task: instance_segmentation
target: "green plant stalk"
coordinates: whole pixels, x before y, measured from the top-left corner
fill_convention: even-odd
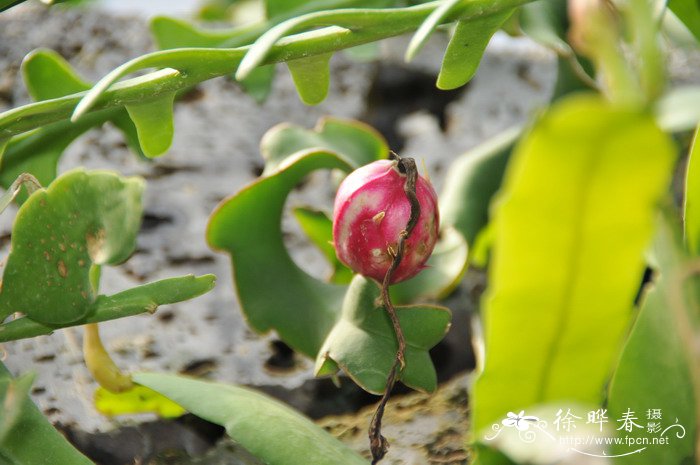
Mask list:
[[[30,104],[0,114],[0,141],[48,124],[69,119],[81,100],[88,95],[92,99],[82,106],[82,110],[96,111],[154,99],[170,92],[186,89],[206,80],[230,74],[236,70],[251,46],[230,49],[183,48],[156,52],[134,59],[115,69],[104,78],[90,91]],[[261,64],[271,64],[331,52],[403,34],[416,29],[441,2],[432,2],[412,7],[396,9],[358,10],[339,10],[308,15],[305,27],[337,24],[345,27],[329,27],[284,38],[271,48]],[[448,22],[458,19],[468,20],[518,6],[533,0],[475,0],[458,5],[443,21]],[[145,68],[166,68],[146,75],[114,84],[124,76]]]
[[[95,310],[82,320],[64,325],[47,325],[32,320],[26,317],[22,317],[0,326],[0,343],[15,340],[49,334],[62,328],[112,320],[144,313],[154,313],[158,306],[181,301],[183,293],[191,298],[209,291],[214,285],[214,275],[205,275],[200,277],[191,276],[167,279],[147,284],[110,296],[100,295],[94,303]],[[175,282],[179,282],[178,292],[173,293],[171,285]]]
[[[659,44],[659,38],[658,23],[654,17],[653,8],[649,0],[631,0],[625,11],[625,15],[633,31],[634,46],[638,60],[637,65],[640,78],[640,84],[649,102],[653,101],[661,95],[664,89],[665,79],[665,72],[664,57]]]

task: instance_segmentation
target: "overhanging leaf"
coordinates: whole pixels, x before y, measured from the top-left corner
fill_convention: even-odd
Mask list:
[[[405,55],[405,61],[408,62],[412,61],[428,40],[430,36],[438,26],[458,3],[461,0],[444,0],[439,7],[434,10],[419,27],[411,39],[407,48]]]
[[[140,144],[144,154],[148,157],[154,157],[165,153],[170,146],[172,142],[174,132],[173,123],[173,106],[175,93],[170,93],[160,97],[154,100],[136,104],[129,104],[125,105],[126,110],[134,123],[136,128]]]
[[[517,129],[511,129],[502,133],[462,155],[455,160],[446,176],[445,184],[440,196],[440,211],[442,224],[453,225],[465,238],[470,247],[474,245],[477,235],[488,223],[491,201],[501,184],[504,172],[514,144],[521,131]]]
[[[6,188],[22,173],[31,173],[44,185],[48,185],[56,178],[58,161],[65,150],[73,141],[89,129],[111,121],[124,132],[133,149],[133,125],[123,107],[106,111],[97,112],[76,123],[64,121],[46,125],[36,130],[3,141],[7,144],[3,155],[1,146],[2,162],[0,166],[0,185]],[[92,86],[75,73],[67,62],[55,52],[45,49],[38,49],[27,55],[22,64],[22,74],[30,95],[38,101],[57,98],[89,89]],[[17,200],[22,203],[27,197],[21,193]]]
[[[3,286],[0,295],[0,315],[2,319],[15,312],[21,312],[37,322],[51,324],[63,324],[77,321],[87,315],[95,298],[87,276],[91,264],[119,264],[133,252],[142,214],[141,197],[145,183],[139,178],[122,178],[110,172],[88,172],[78,169],[61,176],[47,188],[35,192],[18,211],[13,228],[11,249],[3,275]]]
[[[197,416],[225,427],[228,435],[263,462],[278,465],[334,465],[341,463],[348,465],[367,465],[367,461],[351,449],[305,417],[287,406],[258,392],[240,387],[197,380],[175,375],[151,373],[137,373],[132,376],[136,382],[157,391],[173,400]]]
[[[375,305],[380,294],[378,284],[359,275],[353,279],[345,296],[341,318],[335,325],[320,350],[316,363],[315,373],[324,375],[333,374],[340,368],[366,391],[381,395],[386,387],[387,378],[393,366],[398,346],[394,330],[388,315],[382,308]],[[447,308],[434,306],[408,306],[396,308],[407,345],[405,355],[406,366],[398,377],[404,384],[415,389],[431,392],[437,388],[437,376],[428,351],[442,339],[449,328],[451,315]]]
[[[437,79],[437,88],[444,90],[454,89],[467,83],[475,74],[486,47],[492,36],[511,15],[514,10],[508,9],[496,13],[469,20],[463,20],[458,22],[452,37],[445,52],[440,72]]]
[[[328,92],[330,80],[330,60],[333,53],[327,53],[300,59],[287,61],[287,64],[293,79],[296,88],[303,103],[310,105],[316,105],[322,102],[326,97]]]
[[[0,463],[11,465],[82,465],[93,465],[92,462],[70,445],[67,441],[47,420],[27,396],[24,400],[19,414],[13,426],[6,434],[4,438],[0,443]],[[14,382],[16,387],[18,380],[13,381],[4,365],[0,364],[0,398],[5,398],[10,387]],[[25,383],[28,379],[24,377],[24,381],[20,381],[23,389],[28,388]]]
[[[476,434],[511,413],[550,401],[568,401],[594,405],[601,403],[603,388],[618,354],[644,268],[643,254],[653,232],[656,206],[670,182],[674,156],[672,141],[658,129],[648,114],[612,106],[596,96],[582,95],[563,99],[543,117],[517,147],[509,166],[494,222],[494,242],[488,293],[484,303],[485,365],[474,389],[472,417]]]
[[[689,153],[685,179],[684,222],[685,240],[688,248],[693,255],[700,255],[700,125],[696,129]]]
[[[215,286],[215,275],[205,275],[197,277],[190,275],[165,279],[135,287],[109,296],[101,295],[93,302],[87,315],[84,319],[77,322],[63,325],[50,325],[42,324],[25,317],[13,320],[0,326],[0,342],[2,342],[52,333],[54,330],[77,324],[96,323],[139,314],[147,312],[152,313],[156,311],[159,306],[188,300],[204,294]]]
[[[650,421],[660,424],[659,432],[651,433],[645,429],[638,432],[638,437],[656,439],[660,431],[677,422],[681,427],[674,427],[663,436],[669,441],[666,445],[646,448],[642,454],[624,455],[614,460],[624,465],[655,465],[660,463],[679,464],[690,460],[694,456],[696,434],[695,399],[689,363],[697,363],[687,351],[680,336],[673,306],[678,304],[672,296],[682,288],[675,289],[671,281],[679,278],[679,269],[689,261],[684,251],[678,229],[666,215],[659,224],[654,250],[659,273],[652,287],[646,294],[638,316],[623,351],[610,385],[608,404],[610,418],[621,418],[628,408],[637,413],[640,422],[645,428]],[[613,445],[613,453],[622,455],[635,450],[639,446]],[[645,417],[651,409],[658,410],[662,417],[653,421]],[[694,298],[686,300],[697,305],[697,278],[693,283]]]

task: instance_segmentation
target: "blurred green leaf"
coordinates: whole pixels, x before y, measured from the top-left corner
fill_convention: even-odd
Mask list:
[[[159,306],[189,300],[207,292],[214,287],[216,279],[214,275],[205,275],[197,277],[189,275],[179,277],[169,278],[135,287],[109,296],[99,295],[92,304],[85,318],[76,322],[59,325],[50,325],[39,323],[27,317],[22,317],[0,325],[0,342],[5,342],[13,340],[47,334],[63,327],[102,322],[148,312],[153,314]]]
[[[278,465],[335,465],[341,463],[345,465],[367,465],[366,460],[304,416],[280,402],[255,391],[246,388],[197,380],[175,375],[151,373],[137,373],[133,375],[134,381],[161,393],[179,404],[192,413],[208,421],[224,426],[228,435],[252,454],[266,463]]]
[[[293,12],[306,4],[313,2],[310,0],[264,0],[265,6],[266,16],[270,18],[292,12]]]
[[[39,323],[64,324],[79,320],[87,315],[95,298],[87,276],[91,264],[118,264],[127,259],[135,247],[136,235],[140,227],[142,210],[141,200],[144,184],[139,178],[123,178],[108,172],[88,172],[78,169],[61,176],[47,188],[35,192],[18,211],[13,228],[10,253],[4,270],[2,290],[0,294],[0,320],[15,312],[21,312]]]
[[[0,398],[7,400],[8,393],[14,391],[22,400],[22,404],[14,414],[18,414],[14,421],[12,426],[0,442],[0,462],[9,465],[92,465],[92,462],[71,446],[68,442],[49,422],[32,402],[26,394],[31,384],[31,376],[26,376],[13,380],[4,365],[0,364]]]
[[[655,112],[658,122],[662,129],[668,132],[678,132],[695,128],[700,122],[700,87],[696,86],[687,86],[673,89],[662,96],[657,102],[655,108]]]
[[[445,52],[440,72],[437,79],[437,88],[444,90],[454,89],[467,83],[475,74],[484,52],[492,36],[511,15],[515,11],[509,8],[495,13],[468,20],[462,20],[458,22],[452,37]]]
[[[36,130],[19,135],[5,141],[7,145],[2,157],[0,168],[0,184],[7,189],[21,173],[31,173],[44,185],[48,185],[56,178],[58,161],[65,150],[74,140],[92,127],[99,126],[107,121],[111,121],[124,132],[129,143],[139,153],[138,143],[134,144],[135,128],[123,107],[106,111],[97,112],[76,123],[64,121],[46,125]],[[25,83],[31,96],[38,101],[57,98],[87,90],[92,86],[78,76],[64,59],[54,51],[45,49],[37,49],[26,56],[21,68]],[[26,195],[20,194],[17,199],[20,203],[26,200]]]
[[[685,176],[684,221],[685,240],[688,248],[693,255],[700,255],[700,124],[696,129],[690,148]]]
[[[700,3],[696,0],[668,0],[667,6],[685,25],[691,33],[695,36],[696,40],[700,41]]]
[[[443,22],[450,12],[461,0],[444,0],[425,20],[416,31],[412,37],[405,53],[405,62],[411,62],[427,42],[430,36],[439,25]]]
[[[523,5],[520,9],[520,14],[519,18],[520,26],[524,33],[539,43],[555,51],[561,55],[571,55],[573,52],[566,39],[566,30],[568,25],[567,4],[566,0],[541,0]]]
[[[394,363],[398,347],[394,330],[387,312],[377,304],[380,292],[378,283],[356,274],[345,296],[341,317],[332,330],[320,350],[315,369],[317,375],[334,374],[340,368],[360,386],[371,393],[382,394],[386,388],[386,381]],[[450,311],[443,307],[421,305],[395,308],[406,339],[405,368],[397,378],[408,386],[422,391],[433,392],[437,387],[437,376],[428,351],[442,339],[449,328],[451,317]]]
[[[677,437],[678,427],[674,427],[664,435],[670,440],[666,445],[646,448],[643,453],[616,458],[615,462],[626,465],[680,464],[690,460],[694,454],[696,433],[695,402],[692,378],[689,369],[689,357],[678,330],[678,325],[672,307],[676,304],[670,294],[677,292],[670,281],[678,278],[678,271],[688,260],[683,249],[679,228],[667,215],[660,223],[655,241],[654,256],[659,267],[655,281],[647,291],[638,316],[627,341],[610,385],[608,407],[610,418],[622,418],[623,413],[630,409],[638,415],[639,422],[646,426],[646,414],[651,409],[660,409],[662,417],[658,422],[663,430],[675,422],[685,429],[683,438]],[[624,454],[638,449],[638,445],[626,446],[614,444],[611,453]],[[649,438],[656,435],[642,429],[637,436]],[[697,311],[697,279],[693,289],[695,293],[694,303]]]
[[[29,393],[35,377],[34,373],[28,373],[13,379],[0,375],[0,413],[0,445],[20,419],[23,412],[25,403],[29,398]]]
[[[114,416],[127,414],[154,413],[163,418],[173,418],[181,416],[186,412],[182,407],[163,395],[149,388],[140,385],[136,385],[131,389],[125,392],[115,393],[109,391],[100,386],[95,392],[94,397],[94,404],[96,409],[105,416]]]
[[[173,118],[173,106],[175,93],[171,93],[162,96],[154,100],[141,103],[134,103],[125,105],[126,110],[134,123],[138,136],[139,141],[144,154],[148,157],[153,157],[164,154],[170,146],[174,135]]]
[[[328,92],[330,80],[330,60],[332,57],[332,53],[316,55],[310,57],[288,61],[287,65],[293,78],[295,86],[303,103],[310,105],[316,105],[322,102],[326,97]]]
[[[669,137],[660,131],[649,114],[616,107],[595,96],[583,94],[559,100],[518,145],[509,164],[494,220],[494,241],[488,292],[483,308],[485,351],[485,366],[475,385],[472,407],[473,428],[477,435],[507,414],[550,401],[564,401],[598,405],[602,402],[603,389],[619,353],[644,268],[644,252],[652,236],[657,204],[669,186],[675,151]]]
[[[311,241],[322,253],[326,259],[331,264],[332,272],[329,281],[336,284],[348,284],[352,280],[353,272],[338,260],[333,244],[332,229],[332,220],[322,211],[305,207],[297,207],[292,210],[303,231]]]
[[[442,224],[453,225],[465,238],[470,247],[474,245],[478,232],[488,224],[490,206],[493,197],[500,187],[505,170],[515,141],[520,136],[521,130],[511,128],[460,156],[451,166],[445,180],[445,184],[440,196],[440,212]]]

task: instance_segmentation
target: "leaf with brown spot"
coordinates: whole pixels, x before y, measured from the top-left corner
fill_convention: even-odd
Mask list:
[[[145,185],[140,178],[124,178],[106,171],[87,171],[80,169],[62,175],[46,189],[40,189],[30,196],[17,213],[12,235],[11,250],[3,276],[5,285],[0,295],[0,320],[15,312],[22,312],[35,321],[46,324],[56,325],[74,322],[86,316],[96,298],[90,286],[88,275],[91,264],[118,264],[127,259],[134,249],[142,214],[141,196]]]

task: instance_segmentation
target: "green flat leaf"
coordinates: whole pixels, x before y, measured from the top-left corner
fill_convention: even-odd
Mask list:
[[[174,132],[173,123],[173,105],[175,93],[171,93],[160,97],[158,99],[142,103],[125,105],[125,107],[135,125],[142,150],[147,157],[155,157],[164,154],[170,146],[172,142]]]
[[[53,50],[45,49],[38,49],[29,53],[23,61],[21,70],[25,84],[29,93],[34,100],[39,101],[51,99],[88,90],[92,85],[77,75],[66,60]]]
[[[358,275],[352,281],[344,299],[342,314],[320,350],[315,369],[317,374],[331,374],[333,369],[341,368],[361,387],[371,393],[382,394],[386,387],[387,378],[393,366],[398,345],[389,316],[383,308],[375,306],[380,293],[378,284]],[[409,387],[423,391],[432,392],[437,388],[437,377],[428,351],[444,337],[450,325],[451,315],[447,308],[434,306],[408,306],[395,308],[407,342],[405,356],[406,366],[397,378]],[[333,362],[331,366],[326,365],[329,359]]]
[[[322,102],[326,97],[328,92],[330,79],[330,60],[333,53],[327,53],[300,59],[292,60],[288,61],[287,64],[293,79],[296,88],[303,103],[310,105],[316,105]]]
[[[681,20],[698,41],[700,41],[700,5],[697,0],[669,0],[667,4],[668,8]]]
[[[485,227],[489,220],[489,212],[492,199],[500,187],[505,169],[509,159],[514,143],[521,133],[520,129],[511,129],[502,133],[469,151],[455,160],[446,176],[444,187],[439,197],[440,206],[441,223],[454,226],[465,238],[470,247],[474,245],[478,233]]]
[[[175,418],[187,413],[181,406],[159,393],[142,385],[137,385],[125,392],[115,393],[109,391],[100,386],[95,392],[94,397],[94,404],[96,409],[105,416],[115,416],[129,414],[154,413],[163,418]]]
[[[303,231],[314,245],[320,250],[326,259],[332,265],[332,273],[329,279],[330,283],[341,284],[348,284],[352,280],[353,272],[338,260],[333,244],[332,229],[332,221],[325,212],[305,207],[297,207],[293,209],[293,213]]]
[[[430,36],[438,26],[442,23],[452,10],[462,0],[445,0],[430,14],[420,26],[411,39],[407,48],[405,55],[405,61],[408,62],[412,61],[428,40]]]
[[[142,215],[141,197],[145,183],[137,178],[121,178],[109,172],[89,172],[79,169],[65,174],[52,183],[48,188],[36,191],[18,211],[13,228],[11,249],[3,275],[3,286],[0,295],[0,320],[15,312],[21,312],[39,323],[62,324],[77,321],[87,315],[95,298],[87,276],[91,264],[118,264],[127,259],[134,249]]]
[[[8,378],[4,376],[0,377],[0,384],[2,384],[0,395],[0,403],[2,415],[0,415],[0,445],[20,419],[24,408],[25,403],[29,398],[29,393],[35,377],[34,373],[27,373],[15,379]]]
[[[211,217],[207,230],[207,240],[213,248],[230,253],[233,262],[234,280],[241,306],[251,327],[260,333],[274,328],[281,338],[294,349],[309,356],[314,357],[337,318],[344,288],[328,284],[313,278],[299,268],[290,257],[283,241],[280,223],[284,204],[288,194],[306,175],[317,169],[336,169],[351,170],[350,166],[334,153],[320,150],[313,151],[309,150],[290,156],[291,160],[275,172],[262,177],[219,205]]]
[[[299,413],[283,404],[251,389],[197,380],[176,375],[149,373],[135,373],[134,381],[161,393],[179,404],[197,416],[225,427],[228,435],[263,462],[276,465],[336,465],[340,463],[347,465],[367,465],[367,461],[347,446]]]
[[[677,292],[670,280],[677,279],[679,268],[688,262],[677,226],[665,217],[658,229],[654,250],[660,273],[651,288],[646,294],[641,309],[624,348],[617,368],[611,381],[608,402],[609,418],[620,418],[630,408],[645,428],[629,434],[636,437],[656,438],[660,435],[646,432],[647,420],[646,415],[650,409],[660,409],[663,418],[655,422],[663,429],[677,422],[684,428],[684,437],[679,438],[680,428],[674,427],[664,435],[669,440],[668,444],[647,447],[643,453],[615,458],[616,463],[624,465],[645,465],[690,463],[694,454],[696,433],[695,402],[692,379],[689,369],[689,355],[679,334],[679,325],[674,316],[672,293]],[[624,454],[640,448],[636,446],[613,445],[611,453]],[[697,312],[697,298],[698,280],[695,278],[693,291],[695,295],[693,311]]]
[[[85,318],[76,322],[59,325],[50,325],[39,323],[27,317],[16,319],[4,324],[0,325],[0,342],[48,334],[63,327],[102,322],[148,312],[153,314],[159,306],[189,300],[207,292],[214,287],[216,279],[214,275],[205,275],[197,277],[190,275],[178,277],[165,279],[135,287],[109,296],[99,295],[92,304]]]
[[[0,462],[9,465],[92,465],[92,462],[71,446],[68,442],[48,421],[26,395],[18,415],[13,426],[6,434],[4,438],[0,443]],[[28,378],[24,377],[13,381],[4,365],[0,364],[0,398],[6,398],[10,386],[14,386],[19,389],[28,389]]]
[[[594,96],[582,94],[560,100],[518,145],[509,164],[493,225],[493,254],[489,274],[489,290],[483,308],[485,351],[484,369],[475,384],[472,406],[473,428],[477,435],[510,413],[548,402],[571,402],[600,405],[606,381],[617,359],[645,265],[643,254],[653,234],[656,207],[668,187],[672,174],[675,150],[669,137],[660,131],[648,114],[615,107]]]
[[[688,157],[685,180],[684,217],[684,234],[686,243],[689,250],[693,255],[700,255],[700,125],[696,129]]]
[[[446,50],[436,84],[439,89],[446,90],[454,89],[467,83],[475,74],[486,47],[492,36],[511,15],[514,10],[508,9],[493,14],[472,19],[459,21]]]
[[[305,151],[323,149],[334,152],[354,169],[379,159],[388,158],[388,146],[382,135],[370,126],[355,120],[347,120],[329,117],[321,118],[313,130],[308,130],[299,126],[283,123],[271,128],[263,137],[261,141],[261,152],[265,162],[265,171],[263,175],[276,171],[282,163],[289,159],[293,154]]]

